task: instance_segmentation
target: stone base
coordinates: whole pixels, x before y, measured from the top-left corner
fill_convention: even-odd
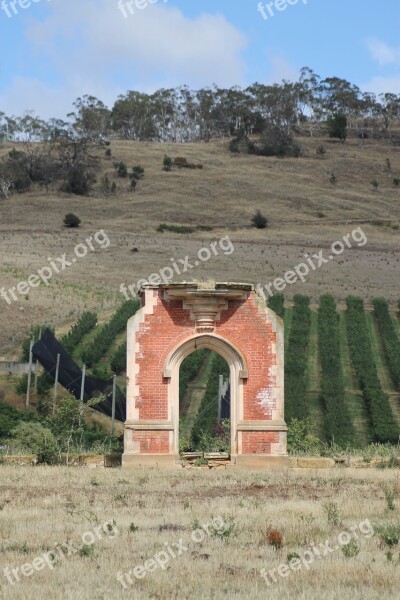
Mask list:
[[[239,455],[231,457],[231,468],[234,468],[250,470],[263,470],[282,469],[290,467],[288,456],[279,456],[257,455]]]
[[[144,454],[140,455],[136,454],[122,454],[122,468],[148,468],[171,469],[176,468],[179,464],[179,456],[172,455],[150,454]]]

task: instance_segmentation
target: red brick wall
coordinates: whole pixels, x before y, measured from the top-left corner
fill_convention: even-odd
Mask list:
[[[253,432],[247,431],[242,433],[242,454],[271,454],[271,444],[279,442],[279,432],[269,432],[257,431]]]
[[[175,347],[193,337],[195,333],[195,323],[190,317],[190,311],[182,309],[182,301],[165,302],[163,290],[151,290],[158,299],[153,314],[147,315],[136,336],[139,349],[136,356],[136,362],[140,365],[136,383],[139,385],[140,395],[135,398],[140,420],[164,420],[168,419],[167,380],[163,378],[163,370],[167,357]],[[216,323],[215,333],[224,338],[242,352],[247,362],[249,378],[244,381],[244,399],[243,414],[244,420],[271,420],[274,401],[275,378],[271,375],[271,367],[275,364],[276,358],[272,351],[272,345],[276,337],[266,316],[259,313],[252,294],[248,294],[248,300],[230,302],[228,310],[221,310],[221,320]],[[243,432],[243,453],[270,453],[271,434]],[[154,452],[155,447],[162,448],[161,452],[167,452],[167,437],[159,433],[151,435],[135,432],[135,439],[140,439],[142,452]]]
[[[169,435],[168,431],[149,432],[147,431],[132,431],[132,437],[134,442],[138,442],[140,445],[140,454],[169,454]]]

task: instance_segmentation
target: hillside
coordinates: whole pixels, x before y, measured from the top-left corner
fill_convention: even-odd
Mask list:
[[[399,256],[400,190],[393,185],[393,179],[400,176],[400,149],[384,140],[359,140],[352,137],[343,144],[319,137],[299,137],[304,155],[299,158],[269,158],[230,153],[227,139],[201,143],[179,144],[116,141],[111,143],[112,159],[107,159],[101,149],[101,168],[97,175],[98,183],[105,173],[119,188],[116,196],[103,196],[98,188],[90,197],[79,197],[41,188],[0,201],[1,286],[8,290],[49,264],[47,259],[73,255],[74,246],[102,229],[111,243],[105,249],[98,247],[52,278],[48,286],[42,284],[9,305],[0,297],[0,354],[8,359],[31,324],[46,321],[58,326],[74,322],[83,309],[111,310],[121,298],[120,284],[130,285],[171,264],[170,258],[195,257],[199,249],[228,234],[234,246],[234,253],[222,253],[176,277],[174,281],[209,278],[267,284],[304,260],[304,255],[329,250],[330,244],[361,226],[369,242],[362,246],[354,245],[340,256],[310,273],[307,281],[286,287],[285,294],[289,299],[294,293],[306,293],[315,301],[323,292],[333,293],[340,302],[350,293],[368,299],[381,294],[394,303],[400,296],[398,277]],[[126,191],[129,183],[116,177],[113,161],[125,160],[129,168],[139,163],[145,168],[145,178],[139,182],[136,193]],[[165,153],[173,157],[184,156],[191,162],[203,164],[203,169],[174,169],[170,174],[161,170]],[[156,231],[160,223],[212,227],[213,231],[196,231],[190,235]],[[258,208],[269,218],[269,229],[257,230],[251,227],[251,218]],[[61,222],[68,211],[77,214],[83,222],[79,229],[66,230]],[[2,144],[0,154],[8,153],[16,144]],[[322,143],[327,151],[323,159],[316,150]],[[329,182],[332,172],[337,177],[336,185]],[[377,191],[372,186],[372,180],[380,182]],[[387,169],[386,158],[390,158],[391,170]]]

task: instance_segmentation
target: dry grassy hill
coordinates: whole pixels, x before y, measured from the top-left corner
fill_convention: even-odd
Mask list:
[[[399,260],[400,189],[393,186],[393,177],[400,177],[400,148],[391,146],[387,141],[364,141],[349,139],[344,145],[323,138],[300,138],[304,156],[298,159],[267,158],[230,153],[227,140],[182,145],[116,141],[111,144],[112,158],[107,160],[101,150],[101,171],[97,175],[99,183],[104,172],[117,183],[119,190],[115,196],[104,197],[99,190],[87,198],[38,189],[0,201],[0,286],[8,289],[48,264],[48,258],[72,257],[75,245],[102,228],[110,240],[110,247],[92,252],[52,279],[49,286],[42,285],[10,305],[0,298],[0,354],[7,357],[32,323],[47,321],[58,326],[75,321],[76,314],[85,308],[110,309],[120,297],[120,283],[131,284],[169,265],[171,258],[195,257],[200,248],[228,234],[234,245],[234,254],[215,256],[179,277],[175,281],[208,278],[267,284],[304,260],[304,253],[328,252],[331,244],[360,225],[368,238],[366,246],[353,248],[310,274],[306,283],[289,286],[284,293],[289,298],[295,293],[307,293],[315,299],[325,292],[333,293],[339,300],[351,293],[367,298],[382,295],[393,301],[400,299],[398,272]],[[135,194],[127,191],[129,181],[116,178],[113,163],[122,159],[130,167],[140,163],[146,170]],[[204,165],[203,170],[175,169],[170,174],[161,170],[164,153]],[[214,230],[182,235],[156,232],[159,223],[211,226]],[[268,217],[270,226],[265,230],[257,230],[250,226],[251,217],[258,208]],[[83,223],[78,230],[65,230],[62,221],[66,212],[75,212]],[[316,155],[319,144],[326,146],[325,158]],[[0,155],[6,153],[15,145],[5,144],[0,147]],[[333,186],[329,180],[333,171],[338,182]],[[373,189],[372,180],[380,182],[378,190]],[[391,160],[391,172],[386,167],[386,157]]]

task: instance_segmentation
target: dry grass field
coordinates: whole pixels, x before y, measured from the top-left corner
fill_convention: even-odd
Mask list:
[[[9,600],[53,599],[74,600],[110,600],[124,598],[155,600],[213,600],[241,598],[255,599],[396,600],[400,586],[400,545],[387,546],[381,539],[379,528],[388,524],[399,524],[399,499],[395,500],[394,510],[389,510],[384,491],[400,492],[400,470],[357,469],[307,470],[296,469],[279,472],[249,473],[226,470],[181,469],[173,472],[88,468],[2,466],[0,473],[0,597]],[[272,529],[283,534],[283,546],[276,549],[267,541]],[[282,576],[277,575],[277,569],[296,556],[300,557],[300,567],[294,570],[281,567]],[[146,564],[148,571],[138,570],[139,579],[131,574],[132,585],[125,575],[120,584],[116,577]],[[264,568],[277,579],[269,587],[259,573]],[[310,559],[309,547],[320,548],[321,558]],[[347,533],[351,532],[352,543],[343,550]],[[51,559],[50,551],[58,552],[58,558]],[[7,566],[10,570],[9,579],[4,573]]]
[[[333,261],[312,272],[305,283],[295,283],[284,292],[289,299],[294,293],[307,293],[315,299],[325,292],[333,293],[340,301],[352,292],[368,299],[380,294],[396,302],[400,298],[399,272],[400,190],[393,185],[393,177],[400,177],[400,149],[385,142],[350,139],[344,145],[321,138],[301,138],[304,156],[298,159],[265,158],[229,153],[228,140],[182,145],[114,141],[111,145],[112,158],[107,160],[101,150],[101,168],[97,180],[105,173],[120,186],[117,195],[105,197],[97,190],[89,197],[70,196],[56,191],[35,190],[0,201],[0,287],[8,289],[48,264],[48,258],[71,257],[75,246],[103,228],[111,244],[105,250],[99,247],[51,279],[49,286],[41,285],[9,305],[0,297],[0,358],[18,355],[18,343],[31,324],[46,321],[58,327],[74,322],[83,309],[109,310],[121,296],[119,290],[121,283],[132,284],[169,265],[171,258],[195,257],[200,249],[228,234],[234,245],[234,252],[228,256],[222,252],[178,277],[174,281],[210,278],[267,284],[304,260],[304,253],[328,252],[331,244],[361,225],[369,241],[362,248],[355,245]],[[113,160],[124,160],[130,167],[139,163],[145,167],[145,177],[139,184],[136,193],[126,191],[129,181],[116,179]],[[190,161],[203,164],[203,170],[175,169],[169,174],[161,169],[165,152],[173,157],[184,156]],[[159,223],[211,226],[214,230],[182,235],[156,232]],[[270,227],[264,231],[251,228],[250,219],[258,208],[269,218]],[[83,223],[78,230],[65,230],[62,221],[66,212],[75,212]],[[323,159],[317,156],[317,148],[323,142],[327,152]],[[0,149],[3,155],[13,147],[5,143]],[[333,186],[329,180],[332,171],[338,182]],[[391,172],[386,169],[386,157],[391,160]],[[377,191],[371,183],[375,179],[380,183]]]

